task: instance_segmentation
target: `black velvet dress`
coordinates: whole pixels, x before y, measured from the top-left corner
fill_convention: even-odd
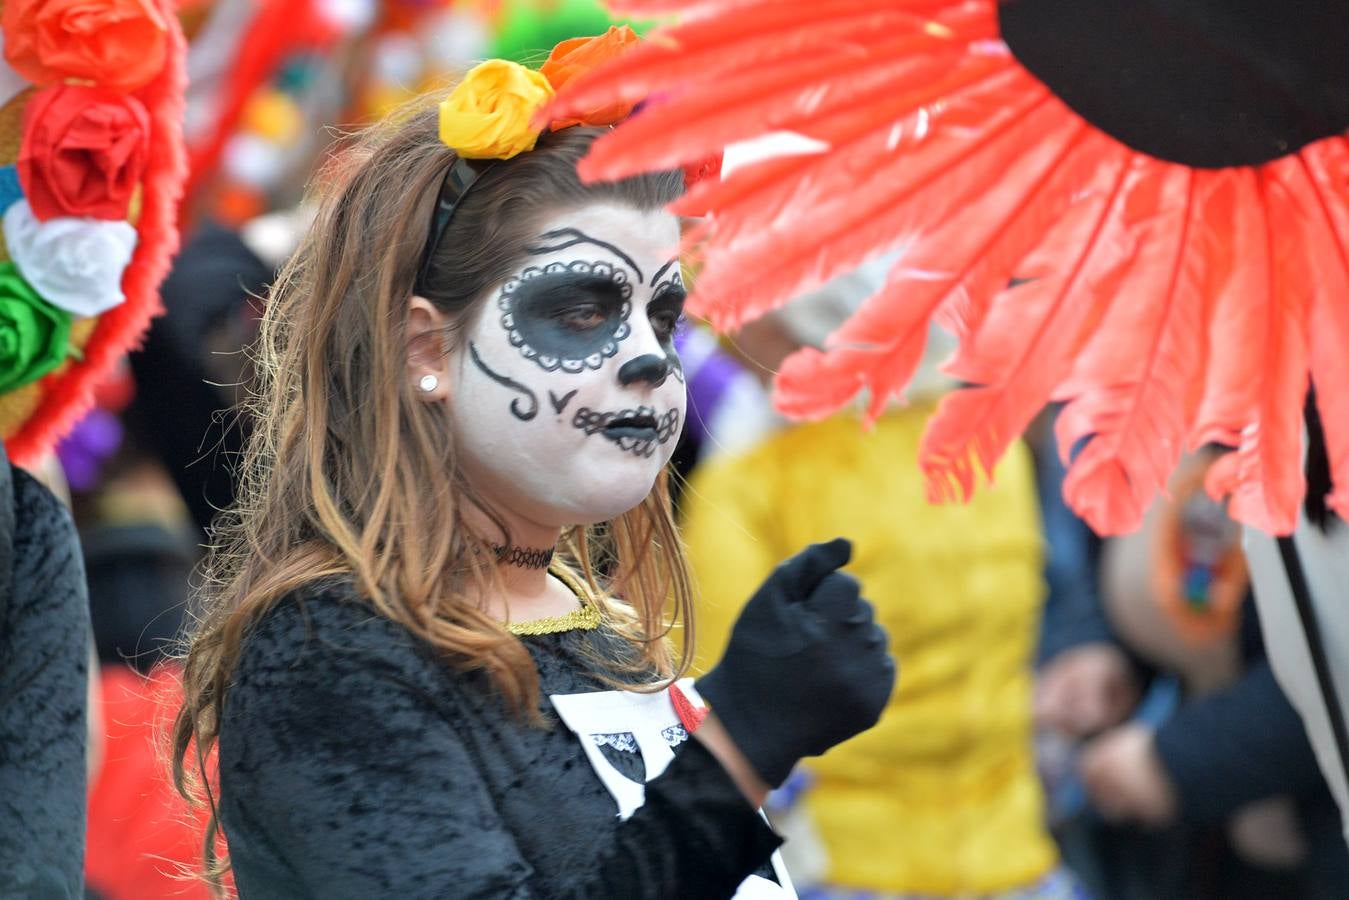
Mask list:
[[[539,667],[543,708],[553,724],[547,730],[529,726],[508,713],[481,673],[458,673],[400,626],[376,615],[341,588],[285,599],[249,636],[225,703],[220,739],[221,814],[241,898],[724,898],[754,872],[773,879],[766,865],[780,841],[703,746],[676,727],[663,731],[675,751],[673,762],[645,786],[644,804],[621,820],[615,796],[597,774],[596,749],[613,769],[640,783],[643,759],[623,733],[580,737],[558,720],[548,695],[613,692],[594,676],[592,658],[611,659],[627,651],[622,641],[606,627],[522,637]]]

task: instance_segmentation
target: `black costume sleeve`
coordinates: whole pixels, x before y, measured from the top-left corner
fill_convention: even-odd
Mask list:
[[[0,447],[0,644],[0,895],[7,897],[82,897],[83,852],[86,808],[88,665],[91,647],[87,597],[75,529],[66,508],[27,473],[11,468]]]
[[[323,603],[309,618],[312,635],[265,620],[249,640],[226,703],[220,748],[222,803],[231,854],[270,857],[274,870],[235,867],[241,900],[274,897],[525,898],[561,896],[554,886],[540,886],[498,813],[476,756],[443,704],[445,672],[407,632],[353,604]],[[593,861],[585,884],[569,889],[565,896],[643,898],[725,898],[767,858],[780,841],[746,802],[722,768],[695,740],[647,788],[645,806],[603,832],[607,839],[588,849]],[[548,829],[548,797],[539,798],[539,828]],[[341,606],[346,624],[334,631],[330,611]],[[266,848],[247,847],[248,841],[265,841]]]
[[[1310,744],[1297,714],[1278,686],[1268,662],[1260,661],[1228,688],[1183,706],[1156,734],[1157,752],[1177,789],[1182,817],[1200,823],[1219,823],[1245,804],[1278,794],[1301,795],[1325,788]]]

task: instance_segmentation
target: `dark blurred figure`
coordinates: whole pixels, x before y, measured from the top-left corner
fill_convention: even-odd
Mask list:
[[[1202,494],[1173,483],[1173,500],[1152,509],[1141,533],[1100,544],[1066,509],[1058,520],[1046,512],[1052,552],[1075,547],[1077,591],[1056,592],[1061,608],[1047,611],[1036,713],[1042,732],[1081,743],[1075,761],[1091,807],[1059,823],[1058,832],[1068,860],[1099,896],[1113,900],[1238,900],[1277,897],[1322,899],[1349,897],[1349,854],[1340,835],[1339,816],[1319,771],[1302,723],[1278,686],[1268,664],[1244,574],[1222,564],[1224,552],[1240,555],[1239,534],[1216,506],[1216,518]],[[1168,569],[1169,528],[1181,529],[1187,549],[1201,557],[1204,544],[1223,547],[1198,564]],[[1053,451],[1040,456],[1045,490],[1056,490],[1063,474]],[[1180,480],[1199,484],[1208,459],[1196,457],[1180,469]],[[1179,577],[1178,603],[1167,596],[1172,575]],[[1098,588],[1092,561],[1101,556],[1102,590]],[[1180,702],[1169,699],[1166,685],[1180,686]]]
[[[108,466],[96,491],[75,494],[73,499],[89,585],[91,615],[100,665],[126,665],[145,675],[172,652],[182,623],[192,571],[200,551],[200,537],[176,488],[157,462],[140,451],[133,436]]]
[[[127,416],[130,427],[144,438],[146,450],[157,457],[178,488],[195,524],[204,533],[216,512],[229,506],[234,498],[233,463],[242,447],[248,424],[237,409],[245,396],[246,348],[253,339],[265,292],[288,247],[271,256],[272,242],[264,249],[245,240],[244,233],[207,223],[186,242],[161,290],[166,314],[154,321],[141,350],[130,357],[138,392]]]

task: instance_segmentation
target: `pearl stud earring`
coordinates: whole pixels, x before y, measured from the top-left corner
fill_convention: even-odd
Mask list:
[[[426,393],[434,392],[437,388],[439,383],[437,376],[433,374],[428,374],[421,377],[419,384],[420,390]]]

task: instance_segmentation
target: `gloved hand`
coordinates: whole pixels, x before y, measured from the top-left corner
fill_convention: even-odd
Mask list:
[[[780,786],[800,758],[818,754],[875,724],[893,689],[896,673],[884,630],[874,622],[872,606],[861,598],[857,580],[836,570],[848,562],[852,545],[843,538],[811,546],[778,566],[748,602],[735,625],[722,661],[695,684],[743,755],[769,786]]]

